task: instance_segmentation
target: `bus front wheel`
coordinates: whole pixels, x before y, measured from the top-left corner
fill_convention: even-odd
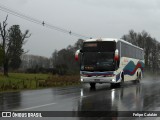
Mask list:
[[[93,88],[95,88],[96,83],[90,83],[90,87]]]
[[[119,83],[111,83],[110,86],[112,88],[116,87],[120,87],[122,85]]]
[[[132,83],[136,83],[134,84],[139,83],[140,83],[141,77],[141,72],[138,73],[137,71],[136,79],[132,81],[134,82]]]
[[[137,77],[137,82],[140,83],[140,81],[142,78],[141,72],[140,72]]]
[[[123,86],[124,84],[124,76],[122,72],[121,76],[121,80],[120,85]]]

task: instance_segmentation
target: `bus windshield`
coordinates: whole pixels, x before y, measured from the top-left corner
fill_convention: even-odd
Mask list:
[[[114,54],[114,52],[85,52],[84,54],[83,52],[81,66],[81,70],[90,71],[114,71],[115,69]]]
[[[88,71],[114,71],[115,69],[114,55],[116,47],[116,42],[112,41],[96,41],[92,42],[85,42],[83,45],[82,50],[83,52],[81,60],[81,70]]]

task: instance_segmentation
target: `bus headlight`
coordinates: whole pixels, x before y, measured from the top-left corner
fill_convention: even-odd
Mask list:
[[[83,82],[83,79],[81,77],[81,82]]]
[[[116,82],[116,80],[114,79],[112,79],[112,82]]]

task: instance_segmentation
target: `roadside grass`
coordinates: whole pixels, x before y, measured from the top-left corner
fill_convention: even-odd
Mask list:
[[[79,75],[67,75],[61,76],[57,75],[45,74],[35,74],[17,73],[9,73],[9,77],[5,77],[1,72],[0,75],[0,92],[9,91],[21,90],[26,89],[35,89],[51,87],[67,86],[72,85],[76,85],[80,84],[79,79]]]

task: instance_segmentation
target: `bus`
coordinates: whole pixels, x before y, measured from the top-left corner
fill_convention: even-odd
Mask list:
[[[99,39],[90,39],[83,41],[83,44],[81,49],[76,51],[75,55],[75,59],[80,62],[80,81],[83,83],[89,83],[92,88],[95,87],[96,83],[110,83],[112,87],[113,86],[122,85],[127,81],[131,81],[131,80],[137,83],[138,82],[143,78],[144,68],[144,53],[143,49],[130,43],[126,41],[121,39],[107,38],[101,38]]]

